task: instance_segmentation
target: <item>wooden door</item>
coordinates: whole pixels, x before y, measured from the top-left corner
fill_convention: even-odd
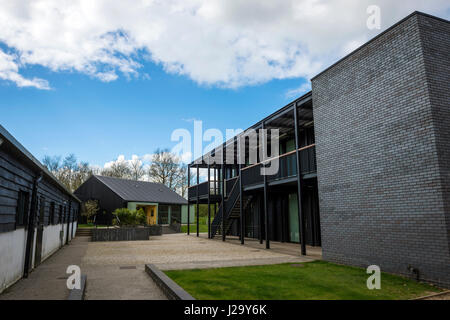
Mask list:
[[[153,225],[157,224],[157,219],[156,206],[148,206],[146,207],[147,223],[149,225]]]

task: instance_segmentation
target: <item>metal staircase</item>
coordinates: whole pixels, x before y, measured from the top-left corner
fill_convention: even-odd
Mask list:
[[[228,195],[224,200],[224,203],[220,205],[218,210],[211,225],[211,236],[213,239],[216,234],[222,234],[222,218],[223,212],[225,212],[224,227],[225,234],[227,234],[235,220],[240,218],[240,194],[239,190],[240,176],[236,180],[233,186],[231,191]],[[248,206],[252,199],[252,195],[244,198],[244,203],[243,210]],[[222,210],[224,206],[225,210]]]

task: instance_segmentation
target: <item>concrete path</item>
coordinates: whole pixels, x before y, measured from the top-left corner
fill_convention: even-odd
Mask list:
[[[69,292],[66,285],[67,277],[66,270],[69,265],[81,265],[82,259],[86,252],[88,244],[88,238],[83,237],[73,239],[70,244],[65,246],[43,262],[34,270],[30,273],[28,278],[19,280],[16,284],[6,290],[0,295],[0,299],[25,300],[60,300],[67,299]]]
[[[19,281],[0,295],[0,299],[25,300],[62,300],[67,299],[69,292],[66,286],[67,277],[66,270],[68,265],[79,265],[82,273],[87,275],[87,283],[85,295],[85,299],[118,300],[126,299],[143,300],[156,300],[166,299],[166,297],[144,270],[144,265],[114,264],[108,263],[107,265],[86,263],[89,246],[94,243],[88,241],[90,237],[76,237],[69,245],[64,247],[45,261],[29,275],[29,279],[23,279]],[[102,244],[107,246],[106,242]]]
[[[225,243],[219,237],[213,240],[208,239],[205,233],[200,236],[181,234],[166,234],[161,236],[152,236],[149,241],[89,242],[87,237],[77,237],[70,243],[41,264],[36,270],[31,273],[28,279],[23,279],[0,295],[0,299],[66,299],[68,295],[66,284],[67,277],[66,270],[67,266],[72,264],[80,266],[82,274],[87,274],[87,282],[85,299],[138,299],[167,299],[149,276],[145,273],[144,266],[149,263],[154,264],[162,270],[185,269],[196,269],[220,267],[306,262],[321,259],[321,248],[307,248],[308,256],[300,256],[300,246],[296,244],[272,242],[269,251],[255,239],[246,239],[246,243],[243,247],[236,237],[229,237]]]

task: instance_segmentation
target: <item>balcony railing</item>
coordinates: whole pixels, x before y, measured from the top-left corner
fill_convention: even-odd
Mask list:
[[[295,149],[294,151],[287,153],[275,158],[269,159],[263,162],[247,167],[242,170],[242,182],[244,186],[259,184],[263,183],[264,177],[261,173],[263,163],[269,166],[270,163],[272,167],[274,161],[279,161],[277,174],[267,176],[267,181],[273,181],[297,176],[296,155]],[[299,149],[302,174],[303,175],[316,172],[315,145],[310,145]]]
[[[208,195],[208,182],[205,182],[189,187],[188,191],[188,195],[189,199],[197,197],[197,188],[198,190],[198,194],[199,196],[203,196]],[[213,195],[219,195],[220,193],[221,187],[219,181],[210,181],[210,194]]]
[[[268,174],[267,179],[269,182],[297,176],[296,156],[296,152],[295,150],[277,157],[269,159],[263,162],[268,166],[275,161],[279,161],[277,174],[269,175]],[[316,172],[316,165],[315,144],[300,148],[299,150],[302,175],[310,174]],[[263,183],[264,179],[263,175],[261,173],[262,163],[259,163],[243,168],[241,172],[243,186],[255,185]],[[188,190],[189,199],[196,198],[198,189],[199,196],[204,196],[208,195],[208,182],[204,182],[197,185],[191,186]],[[210,181],[210,195],[221,195],[222,184],[221,181]],[[231,190],[236,181],[237,177],[225,180],[225,196],[228,197]]]

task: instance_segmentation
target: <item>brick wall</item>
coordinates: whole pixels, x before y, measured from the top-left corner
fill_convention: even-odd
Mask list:
[[[441,180],[443,191],[446,224],[448,237],[449,249],[450,247],[450,38],[450,23],[434,19],[429,19],[419,16],[422,46],[430,100],[432,107],[439,164],[441,173]]]
[[[411,16],[313,79],[312,84],[315,127],[323,256],[326,260],[360,266],[379,265],[383,271],[411,275],[408,269],[409,264],[420,270],[422,279],[450,287],[449,218],[450,127],[448,58],[450,40],[449,23],[417,13]]]

